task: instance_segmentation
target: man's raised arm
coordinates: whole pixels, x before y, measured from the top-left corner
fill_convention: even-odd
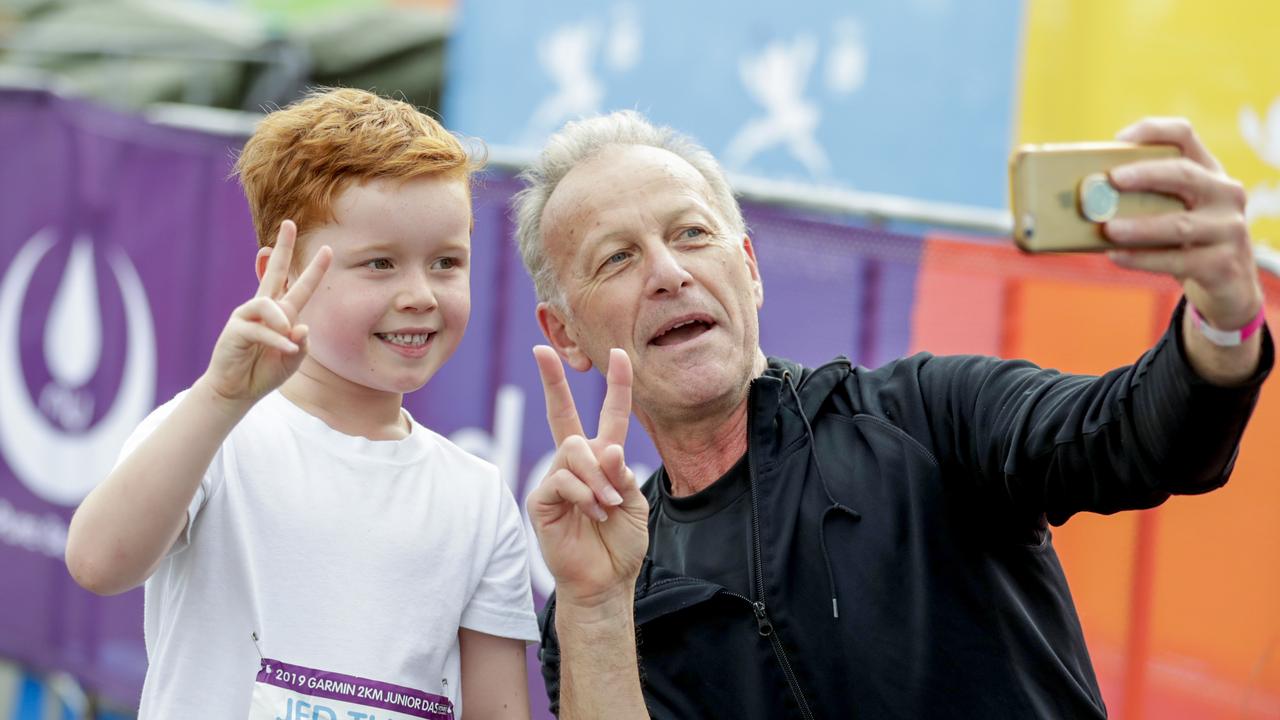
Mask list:
[[[571,719],[609,718],[621,720],[648,718],[641,691],[635,643],[634,588],[647,546],[647,503],[631,470],[625,464],[623,449],[631,410],[631,363],[624,351],[612,349],[607,376],[608,386],[595,439],[585,438],[559,356],[550,347],[540,346],[534,350],[546,398],[548,421],[558,449],[548,473],[526,503],[544,558],[557,583],[555,624],[560,648],[559,717]]]

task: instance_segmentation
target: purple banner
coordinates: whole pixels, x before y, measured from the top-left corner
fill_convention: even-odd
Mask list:
[[[78,501],[110,469],[122,440],[148,410],[191,384],[205,368],[215,339],[232,309],[253,294],[255,243],[245,201],[229,172],[238,139],[154,126],[140,119],[39,91],[0,90],[0,458],[0,633],[0,655],[42,670],[67,670],[94,692],[130,706],[136,704],[146,663],[141,634],[141,590],[103,599],[77,588],[61,561],[67,522]],[[553,451],[531,346],[544,340],[534,321],[534,295],[513,246],[508,201],[518,184],[508,176],[491,172],[475,189],[471,325],[456,355],[425,388],[405,400],[414,417],[499,466],[520,502],[541,476]],[[864,364],[882,362],[907,350],[920,239],[842,226],[775,208],[747,207],[746,211],[765,283],[762,340],[766,351],[814,364],[843,353]],[[589,433],[603,395],[603,378],[594,373],[569,378]],[[639,475],[656,467],[656,455],[637,424],[628,438],[628,459]],[[532,647],[530,683],[535,717],[545,717],[546,700]],[[551,591],[551,580],[533,548],[533,575],[538,603]]]

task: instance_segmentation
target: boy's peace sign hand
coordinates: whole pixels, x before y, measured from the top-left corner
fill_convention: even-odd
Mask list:
[[[333,253],[328,246],[320,248],[303,272],[291,286],[287,281],[297,235],[296,224],[287,219],[281,225],[274,248],[263,248],[260,253],[269,255],[256,296],[235,309],[217,340],[209,366],[202,379],[218,395],[233,402],[251,404],[279,386],[297,370],[306,354],[308,327],[298,323],[299,314],[312,295],[330,264]]]
[[[606,600],[618,591],[631,592],[647,547],[648,505],[631,470],[625,465],[623,449],[631,411],[632,368],[627,354],[619,349],[611,350],[607,378],[607,389],[601,412],[597,437],[589,440],[585,437],[561,361],[552,348],[538,345],[534,350],[546,398],[548,420],[557,448],[550,470],[527,500],[528,513],[548,567],[556,579],[559,602],[592,603]]]

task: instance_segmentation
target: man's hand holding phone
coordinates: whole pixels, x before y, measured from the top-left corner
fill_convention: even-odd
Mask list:
[[[1189,306],[1182,330],[1190,363],[1204,379],[1223,385],[1245,380],[1255,371],[1260,353],[1260,327],[1264,300],[1245,215],[1247,196],[1241,184],[1228,175],[1200,141],[1189,122],[1180,118],[1147,118],[1122,130],[1116,139],[1129,144],[1130,161],[1117,163],[1114,151],[1101,162],[1097,144],[1076,149],[1054,145],[1050,150],[1022,149],[1011,159],[1011,182],[1016,242],[1026,251],[1104,251],[1120,267],[1172,276],[1181,284]],[[1103,175],[1121,210],[1113,217],[1099,217],[1087,207],[1088,177]],[[1161,148],[1164,156],[1139,159],[1139,154]]]

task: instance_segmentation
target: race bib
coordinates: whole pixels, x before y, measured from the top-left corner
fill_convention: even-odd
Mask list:
[[[263,659],[256,681],[248,720],[408,720],[420,718],[430,720],[454,720],[453,702],[445,697],[387,683],[293,665],[270,659]]]

